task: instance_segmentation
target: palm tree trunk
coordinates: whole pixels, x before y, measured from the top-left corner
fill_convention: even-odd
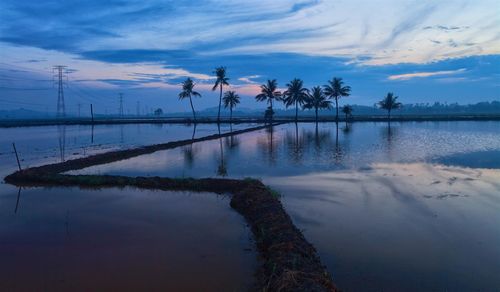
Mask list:
[[[230,107],[230,121],[232,124],[232,107]]]
[[[335,97],[336,107],[336,123],[338,123],[338,97]]]
[[[221,108],[222,92],[222,82],[220,85],[220,95],[219,102],[218,115],[217,122],[220,122],[220,112]]]
[[[316,107],[315,109],[316,123],[317,125],[318,121],[318,108]]]
[[[297,123],[298,119],[298,102],[296,102],[296,115],[295,120]]]
[[[391,111],[389,108],[388,113],[388,120],[390,123],[391,115]]]
[[[196,117],[194,107],[192,102],[192,98],[190,96],[190,104],[192,109],[193,117],[193,118],[196,123]]]
[[[346,112],[345,117],[345,122],[347,128],[348,122],[348,116]]]
[[[270,98],[270,107],[271,113],[270,122],[272,125],[273,121],[273,102],[272,100],[274,99]]]

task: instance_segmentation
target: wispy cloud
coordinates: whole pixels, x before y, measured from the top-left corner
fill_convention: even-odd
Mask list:
[[[250,76],[245,76],[238,78],[238,80],[246,83],[253,84],[257,83],[257,82],[251,79],[255,79],[261,77],[260,75],[252,75]]]
[[[446,75],[451,75],[465,72],[467,70],[464,68],[460,68],[462,69],[452,70],[441,71],[427,72],[420,72],[410,73],[395,75],[391,75],[387,78],[390,80],[407,80],[415,78],[422,78],[435,76]]]

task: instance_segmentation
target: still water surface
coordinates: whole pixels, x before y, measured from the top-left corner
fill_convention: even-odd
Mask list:
[[[229,207],[229,198],[208,193],[147,191],[129,188],[121,189],[83,190],[76,188],[30,188],[20,189],[2,182],[0,188],[0,291],[88,291],[97,290],[120,291],[244,291],[252,284],[256,257],[249,232],[242,217]],[[182,125],[140,125],[81,126],[39,127],[0,129],[0,174],[2,178],[18,169],[11,143],[15,141],[23,167],[52,163],[111,150],[192,138],[194,127]],[[199,124],[193,137],[207,136],[219,132],[216,126]],[[250,127],[252,125],[233,125],[233,130]],[[222,125],[221,132],[229,131],[229,127]]]
[[[385,123],[356,123],[350,126],[330,124],[288,124],[261,131],[200,143],[73,172],[130,175],[184,177],[226,176],[231,177],[258,177],[283,194],[282,201],[296,224],[316,247],[339,287],[352,291],[497,291],[500,287],[500,195],[500,122],[409,122],[394,123],[390,127]]]

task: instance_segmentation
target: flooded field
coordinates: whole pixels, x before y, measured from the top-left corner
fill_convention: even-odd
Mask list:
[[[134,291],[146,289],[169,291],[191,290],[198,291],[245,290],[251,285],[255,262],[255,255],[249,233],[242,217],[230,208],[228,198],[209,193],[146,191],[128,188],[123,189],[81,190],[77,188],[51,188],[22,189],[19,198],[6,193],[0,196],[0,219],[2,223],[0,229],[0,286],[2,291],[88,291],[93,290]]]
[[[351,291],[493,290],[500,286],[497,276],[500,272],[500,231],[497,224],[500,219],[500,124],[496,122],[424,122],[420,123],[393,123],[390,127],[385,123],[356,123],[347,127],[341,123],[337,131],[335,124],[288,124],[264,130],[159,152],[109,164],[92,167],[72,173],[186,177],[258,177],[283,195],[282,200],[295,223],[316,247],[339,287]]]
[[[95,126],[92,132],[91,126],[41,127],[0,129],[0,173],[2,180],[0,187],[0,291],[71,291],[107,290],[134,291],[146,289],[177,291],[181,290],[198,291],[239,291],[248,289],[252,284],[256,258],[255,248],[243,217],[231,208],[227,197],[209,193],[149,191],[130,188],[121,189],[83,190],[76,188],[19,188],[3,183],[3,177],[16,170],[17,166],[11,143],[15,141],[23,167],[52,163],[112,150],[192,138],[194,127],[181,125],[121,125]],[[200,125],[196,127],[195,138],[218,133],[216,125]],[[232,125],[233,130],[246,128],[250,125]],[[229,132],[229,126],[221,125],[221,132]]]
[[[199,143],[70,172],[74,174],[109,174],[134,176],[259,178],[282,194],[281,200],[296,225],[316,248],[338,286],[347,291],[495,291],[500,285],[500,228],[500,122],[407,122],[400,123],[355,123],[350,125],[327,123],[284,124],[267,129]],[[158,241],[149,248],[152,240],[130,241],[154,254],[157,242],[172,244],[168,225],[177,217],[187,221],[183,227],[187,233],[179,242],[190,242],[204,251],[191,256],[185,246],[175,247],[182,256],[176,260],[187,262],[210,249],[228,262],[220,267],[233,271],[235,281],[225,282],[223,290],[240,290],[243,277],[250,278],[255,254],[243,251],[251,246],[241,217],[229,208],[227,201],[212,194],[175,194],[145,193],[130,189],[118,190],[91,191],[31,189],[33,200],[25,198],[23,189],[19,206],[27,204],[43,219],[37,226],[30,218],[15,219],[17,212],[27,212],[17,207],[17,188],[2,184],[2,213],[7,224],[0,232],[2,254],[12,254],[6,238],[31,241],[18,235],[36,228],[40,234],[53,232],[56,225],[63,238],[68,206],[80,208],[91,200],[117,238],[132,236],[134,230]],[[137,125],[116,126],[101,136],[106,150],[190,138],[192,129],[180,126],[165,126],[164,131],[148,124],[141,134],[132,131]],[[33,148],[39,144],[40,153],[48,152],[47,158],[41,159],[35,150],[25,154],[31,165],[63,158],[57,156],[57,139],[46,144],[32,142],[20,147]],[[97,241],[102,240],[111,247],[115,238],[104,233],[90,213],[77,219],[89,225],[81,231],[88,240],[92,230]],[[6,174],[16,169],[8,141],[3,140],[1,161],[8,161],[2,172]],[[42,257],[61,242],[45,242],[40,239],[33,248],[29,246],[23,251],[37,253]],[[151,230],[143,230],[136,221],[130,229],[123,230],[129,216],[134,216],[135,220],[151,224]],[[75,142],[86,138],[85,143],[74,142],[71,152],[79,152],[88,139],[88,128],[87,135],[74,135]],[[76,279],[77,275],[62,274],[56,267],[50,279]],[[121,143],[119,127],[128,127],[131,140]],[[157,263],[148,252],[141,263],[155,269]],[[119,260],[134,262],[133,255],[118,254]],[[215,133],[218,128],[206,126],[205,132],[197,137]],[[213,211],[196,212],[205,203],[213,207]],[[204,267],[193,267],[192,273],[198,278]],[[218,236],[214,229],[229,231]],[[199,244],[207,238],[207,250]],[[61,206],[56,213],[50,203]],[[50,137],[57,138],[55,126]],[[215,268],[206,264],[213,273],[218,273]],[[129,202],[122,204],[115,196]],[[165,288],[176,287],[163,282]],[[199,287],[184,286],[194,291]],[[171,204],[161,200],[175,200]],[[2,271],[9,269],[2,263]],[[66,288],[71,286],[51,286]]]

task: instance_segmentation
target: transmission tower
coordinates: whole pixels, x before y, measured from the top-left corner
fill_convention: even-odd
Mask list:
[[[65,105],[64,96],[63,85],[64,85],[63,81],[63,77],[66,77],[65,72],[63,72],[67,67],[68,66],[57,65],[52,68],[58,72],[53,76],[58,78],[58,89],[57,110],[57,117],[65,117],[66,113],[65,112]]]
[[[119,93],[119,116],[122,117],[123,117],[123,93]]]

